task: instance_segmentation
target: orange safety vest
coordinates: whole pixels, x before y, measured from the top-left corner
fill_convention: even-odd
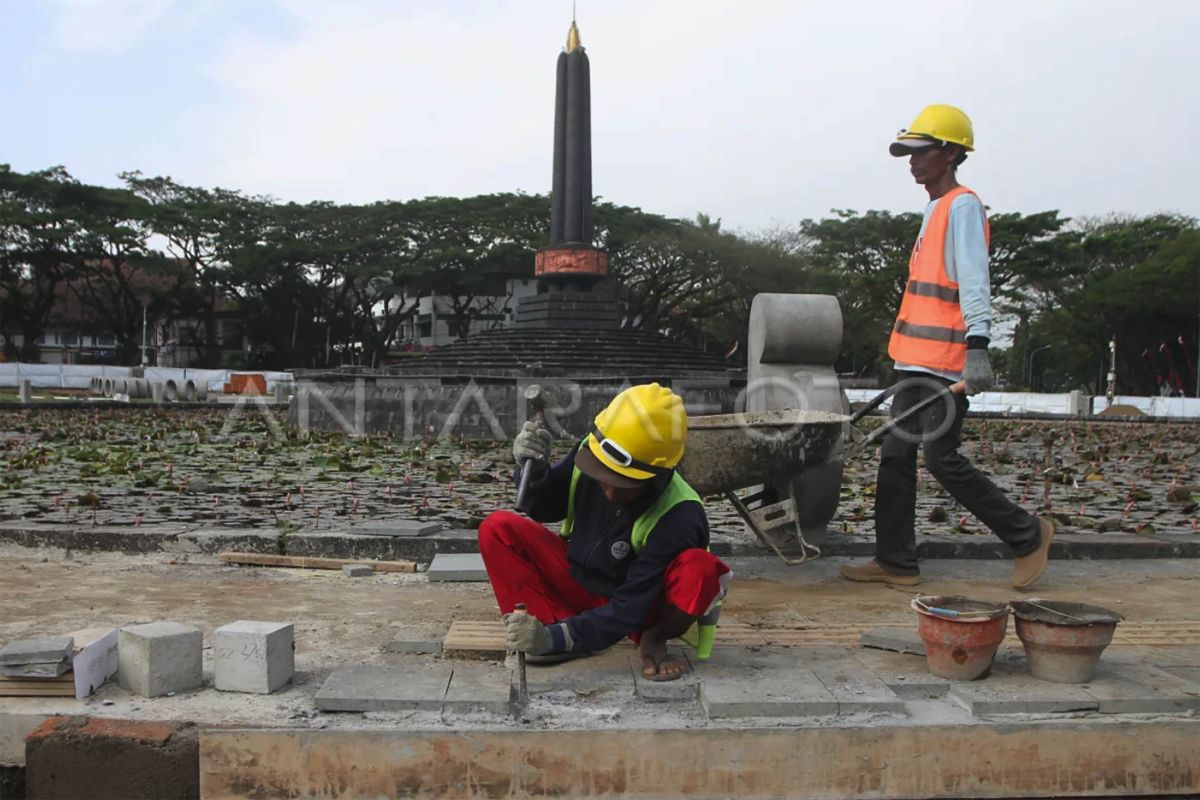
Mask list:
[[[942,371],[959,373],[964,369],[966,358],[966,328],[959,300],[959,284],[948,277],[945,264],[945,245],[951,206],[955,198],[965,193],[975,193],[960,185],[938,199],[924,232],[914,245],[910,258],[908,281],[888,347],[888,355],[897,362]],[[990,228],[985,218],[985,240],[990,244]]]

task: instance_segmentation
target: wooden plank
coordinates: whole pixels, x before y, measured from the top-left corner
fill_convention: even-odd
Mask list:
[[[224,552],[219,555],[219,559],[226,563],[277,567],[339,570],[346,565],[368,565],[378,572],[403,573],[416,573],[416,561],[379,561],[360,559],[342,559],[235,552]]]
[[[69,671],[64,674],[59,675],[54,678],[35,678],[29,675],[0,675],[0,687],[9,684],[35,684],[43,686],[47,684],[74,684],[74,674]]]
[[[6,686],[0,687],[0,697],[67,697],[74,698],[75,693],[73,685],[56,688],[19,688]]]

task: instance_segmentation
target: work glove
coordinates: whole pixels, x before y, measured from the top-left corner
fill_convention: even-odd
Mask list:
[[[504,617],[507,649],[524,652],[535,655],[540,655],[549,651],[551,647],[551,638],[545,625],[535,617],[526,612],[515,612]]]
[[[966,386],[966,394],[973,395],[991,389],[994,383],[994,378],[987,348],[967,349],[966,362],[963,375]]]
[[[545,462],[549,461],[551,450],[552,436],[551,432],[532,419],[524,423],[522,429],[514,439],[512,450],[514,459],[519,466],[529,459],[533,459]]]

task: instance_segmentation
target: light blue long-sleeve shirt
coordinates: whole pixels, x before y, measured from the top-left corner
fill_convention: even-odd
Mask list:
[[[990,328],[992,319],[988,249],[985,233],[986,213],[981,201],[974,194],[964,193],[954,199],[950,208],[949,223],[945,244],[944,262],[948,277],[959,284],[959,300],[968,336],[980,336],[990,339]],[[955,381],[962,379],[961,373],[938,370],[897,362],[894,369],[926,372]],[[933,211],[938,200],[927,203],[918,241],[923,237]]]

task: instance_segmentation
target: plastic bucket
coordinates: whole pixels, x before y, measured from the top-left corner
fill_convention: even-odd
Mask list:
[[[918,633],[924,642],[929,669],[935,675],[953,680],[970,681],[986,676],[990,670],[997,650],[1005,635],[1009,611],[1005,603],[975,600],[961,596],[919,596],[912,601],[911,606],[918,614]]]
[[[1010,605],[1014,615],[1016,632],[1025,649],[1031,674],[1043,680],[1061,683],[1085,683],[1093,677],[1103,652],[1111,642],[1117,625],[1123,619],[1119,614],[1103,607],[1079,603],[1034,599],[1013,601]]]

